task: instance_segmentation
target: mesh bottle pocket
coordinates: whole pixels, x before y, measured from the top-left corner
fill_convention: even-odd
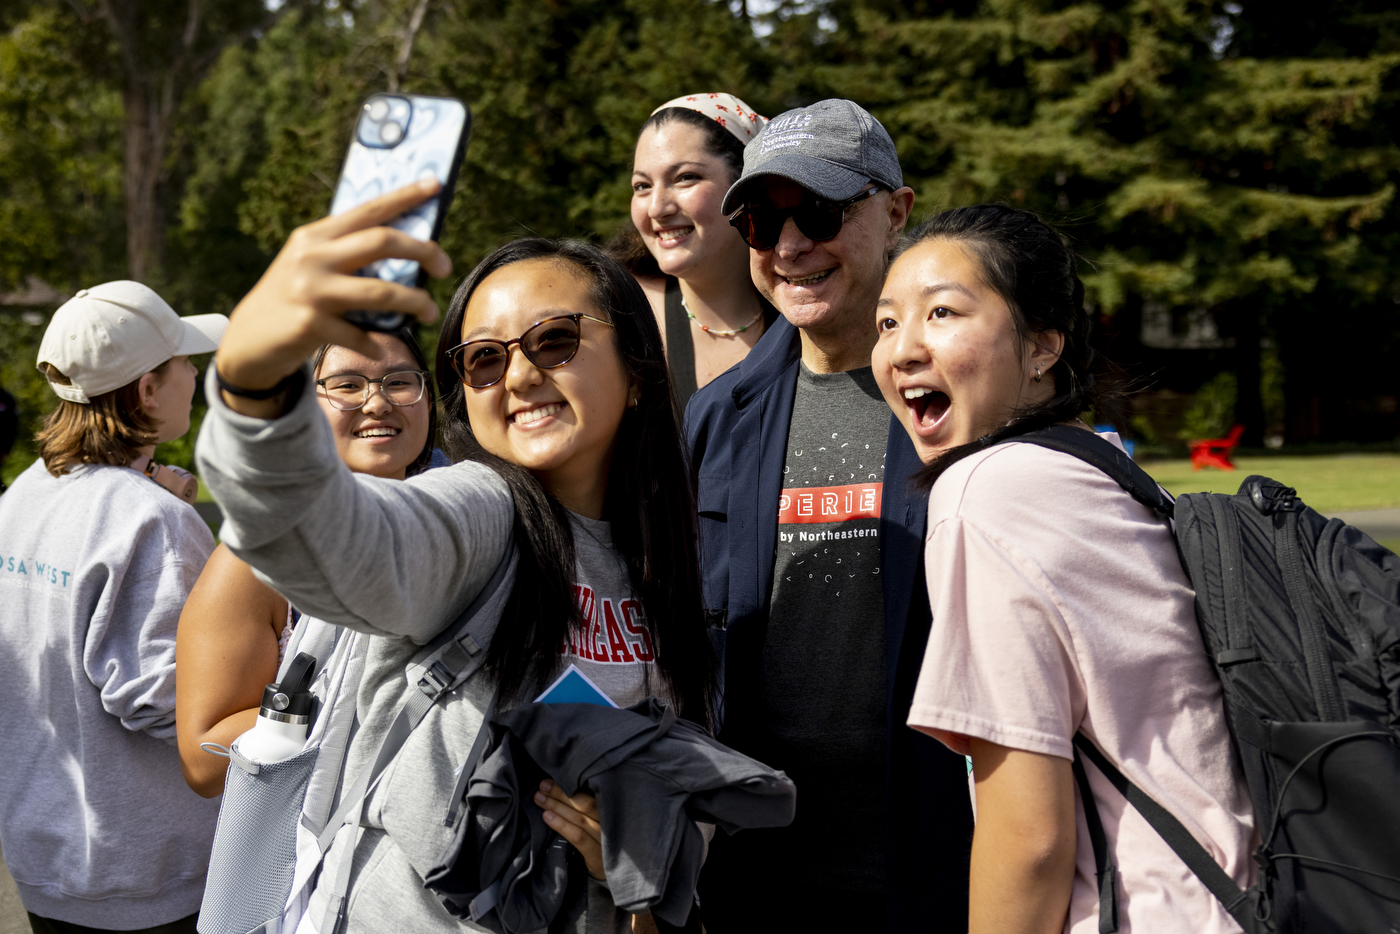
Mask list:
[[[309,779],[320,748],[310,748],[282,761],[260,766],[256,775],[235,764],[229,768],[209,865],[208,876],[198,923],[199,934],[247,934],[260,930],[267,922],[280,918],[289,896],[295,870],[297,829]]]

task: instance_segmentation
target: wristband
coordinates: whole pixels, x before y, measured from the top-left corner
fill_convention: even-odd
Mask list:
[[[297,377],[302,375],[300,370],[290,373],[272,387],[264,389],[254,390],[239,387],[227,382],[215,366],[214,374],[218,385],[221,390],[237,397],[260,401],[270,399],[290,390]]]

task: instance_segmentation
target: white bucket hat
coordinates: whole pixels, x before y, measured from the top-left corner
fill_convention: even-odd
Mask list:
[[[119,280],[81,290],[55,312],[41,342],[37,363],[42,373],[44,363],[54,367],[72,382],[66,386],[50,381],[51,388],[64,400],[87,404],[91,399],[127,385],[172,357],[211,352],[217,348],[229,320],[219,313],[180,317],[152,289],[135,281]]]

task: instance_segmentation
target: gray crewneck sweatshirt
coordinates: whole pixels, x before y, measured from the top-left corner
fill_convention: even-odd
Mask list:
[[[401,482],[350,474],[338,457],[330,429],[309,391],[284,417],[269,421],[241,416],[223,405],[211,373],[207,387],[210,408],[197,445],[201,475],[226,513],[221,538],[263,578],[309,615],[372,636],[355,699],[358,726],[348,748],[342,776],[356,776],[377,749],[409,690],[403,671],[416,650],[456,619],[490,578],[509,542],[514,506],[504,481],[487,467],[469,462],[433,470]],[[442,820],[457,774],[480,728],[491,691],[484,678],[472,678],[430,713],[404,746],[367,802],[351,863],[347,934],[385,930],[440,931],[485,930],[451,918],[422,882],[451,835]],[[576,663],[622,706],[655,692],[653,650],[639,622],[624,562],[613,546],[607,522],[574,517],[579,600],[591,628],[573,641],[560,664]],[[588,931],[630,931],[628,917],[614,911],[604,888],[590,885]],[[334,878],[350,850],[338,839],[325,858],[320,882]],[[307,918],[314,930],[325,912],[326,895],[319,889],[312,893]]]
[[[0,499],[0,708],[0,844],[26,909],[40,916],[103,929],[135,929],[161,925],[192,914],[199,909],[219,801],[200,798],[184,783],[175,742],[175,635],[181,609],[215,541],[193,508],[132,468],[88,465],[56,479],[37,460]]]

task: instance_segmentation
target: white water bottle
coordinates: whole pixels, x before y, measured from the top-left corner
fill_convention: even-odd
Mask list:
[[[234,745],[240,756],[260,765],[272,764],[302,752],[307,735],[314,698],[309,689],[315,662],[313,656],[299,652],[281,683],[268,684],[265,688],[258,718],[254,727],[237,738]]]

